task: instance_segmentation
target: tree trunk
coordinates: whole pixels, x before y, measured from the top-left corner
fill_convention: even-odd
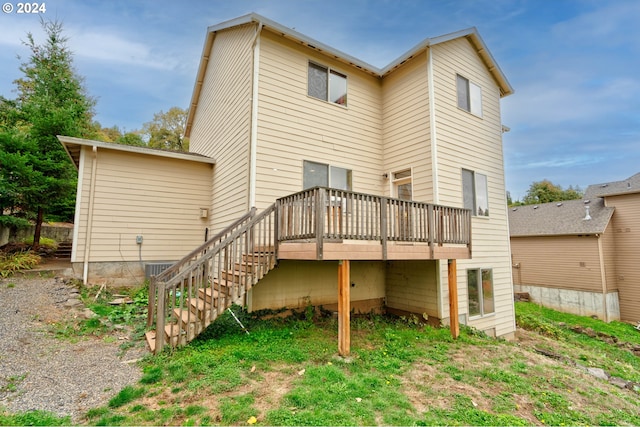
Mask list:
[[[34,235],[33,241],[32,250],[36,251],[39,249],[40,241],[41,231],[43,220],[44,212],[43,208],[39,207],[38,209]]]

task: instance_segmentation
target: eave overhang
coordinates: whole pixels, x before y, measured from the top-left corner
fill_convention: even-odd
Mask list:
[[[507,96],[515,92],[506,77],[491,54],[475,27],[433,38],[427,38],[402,55],[385,67],[379,68],[365,62],[267,18],[255,13],[251,13],[246,15],[211,26],[207,29],[207,33],[192,95],[184,134],[189,138],[202,86],[215,36],[218,32],[235,27],[252,23],[263,26],[263,30],[268,30],[294,42],[298,43],[373,76],[381,78],[388,74],[415,56],[435,45],[461,38],[467,38],[472,45],[499,86],[501,97]]]
[[[142,147],[132,146],[121,144],[90,140],[79,138],[64,136],[56,136],[63,146],[69,157],[76,167],[79,168],[79,163],[80,153],[83,146],[92,147],[103,149],[162,157],[197,162],[201,163],[216,164],[215,159],[193,153],[178,152]]]

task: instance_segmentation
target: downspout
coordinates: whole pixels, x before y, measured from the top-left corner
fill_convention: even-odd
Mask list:
[[[427,48],[428,61],[427,65],[429,100],[429,111],[430,130],[432,161],[433,201],[434,204],[439,204],[438,177],[438,158],[437,141],[436,120],[435,97],[435,89],[433,73],[432,48]]]
[[[598,242],[599,259],[601,276],[601,280],[603,297],[603,314],[605,322],[609,322],[609,316],[607,302],[607,289],[606,274],[604,262],[604,253],[602,245],[602,234],[596,234],[597,244]]]
[[[91,241],[93,220],[93,216],[95,193],[97,162],[97,146],[93,146],[92,149],[93,154],[91,175],[90,182],[90,191],[88,211],[88,218],[83,261],[83,284],[88,285],[88,268],[90,252]]]
[[[263,27],[263,23],[259,22],[254,39],[252,43],[253,55],[253,65],[251,109],[250,147],[249,172],[249,209],[255,207],[256,202],[257,158],[257,142],[258,120],[258,111],[259,67],[260,45],[260,35]]]

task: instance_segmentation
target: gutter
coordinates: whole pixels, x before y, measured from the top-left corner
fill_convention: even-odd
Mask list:
[[[252,92],[251,102],[250,137],[249,182],[249,209],[254,208],[256,203],[257,159],[257,143],[258,121],[258,107],[259,85],[259,73],[260,41],[260,35],[263,27],[263,23],[259,22],[257,27],[255,36],[252,43],[253,57]]]

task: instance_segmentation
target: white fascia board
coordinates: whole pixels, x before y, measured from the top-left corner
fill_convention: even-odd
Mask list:
[[[196,154],[168,151],[143,147],[133,146],[121,144],[90,140],[79,138],[63,136],[58,136],[57,138],[62,144],[69,155],[71,156],[67,147],[75,145],[95,147],[105,149],[128,152],[132,153],[177,159],[202,163],[214,164],[216,163],[215,159],[208,157]]]

